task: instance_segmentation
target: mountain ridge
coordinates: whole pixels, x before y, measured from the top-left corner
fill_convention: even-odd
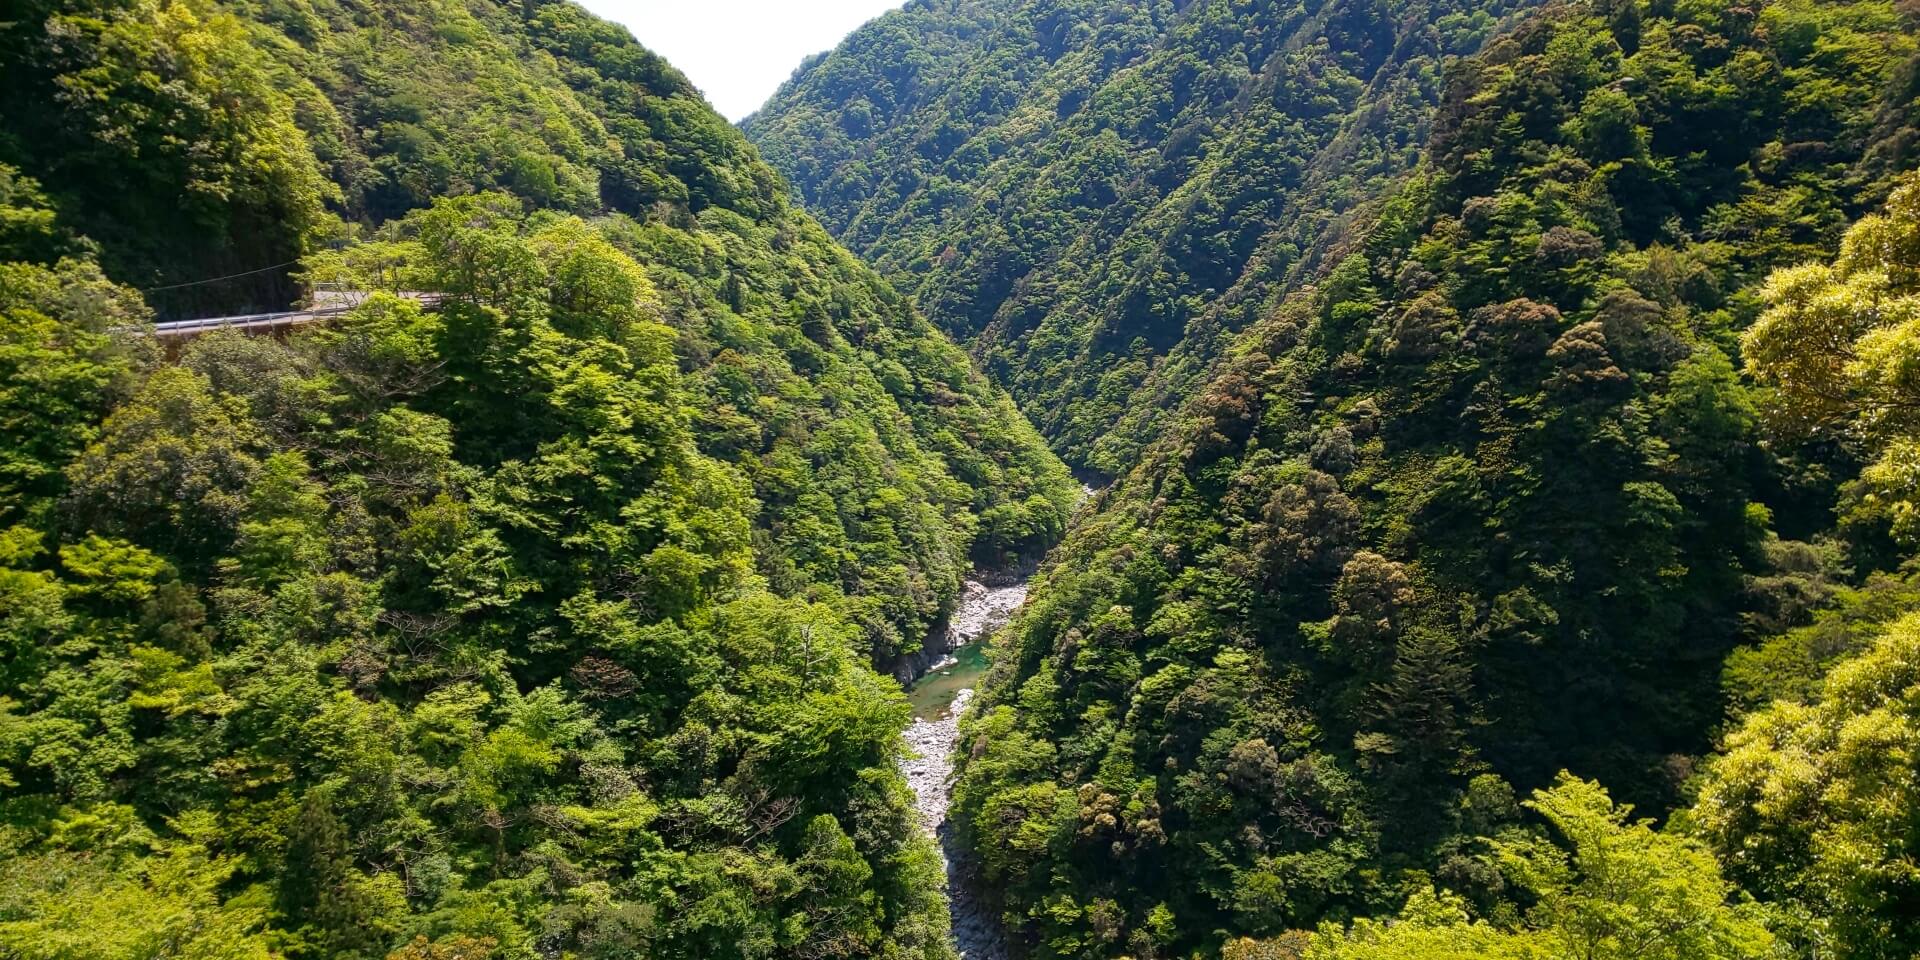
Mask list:
[[[1324,3],[1285,12],[1255,4],[1120,5],[1035,3],[992,7],[1017,23],[1057,15],[1105,25],[1110,17],[1132,29],[1082,30],[1064,55],[1041,66],[980,53],[961,67],[960,96],[1024,70],[1045,71],[1015,106],[955,122],[951,102],[875,131],[854,154],[823,129],[835,95],[862,99],[888,68],[853,63],[864,50],[858,31],[839,60],[829,56],[812,74],[868,70],[866,83],[799,76],[743,127],[832,229],[901,283],[931,316],[965,341],[1071,463],[1113,474],[1134,458],[1155,429],[1162,398],[1185,387],[1218,346],[1208,332],[1237,285],[1272,286],[1276,280],[1246,274],[1259,258],[1291,262],[1331,240],[1317,210],[1352,205],[1403,168],[1418,141],[1419,104],[1437,97],[1431,74],[1443,56],[1472,50],[1523,4],[1431,6],[1395,11],[1377,4]],[[874,149],[910,160],[868,195],[840,199],[837,184],[859,182]],[[1339,146],[1356,152],[1369,128],[1398,139],[1371,143],[1367,169],[1333,173],[1316,155]],[[943,135],[966,138],[955,154],[991,156],[982,169],[926,152]],[[1011,43],[1041,61],[1052,49],[1024,35]],[[1105,117],[1102,102],[1145,109],[1142,118]],[[1016,181],[1041,200],[1015,202],[1004,185]],[[887,235],[862,226],[891,210]],[[1303,190],[1288,178],[1310,171],[1320,185]],[[1309,89],[1285,104],[1274,100],[1293,85]],[[945,134],[957,122],[979,123],[970,133]],[[1393,96],[1370,97],[1373,87],[1395,88]],[[1382,113],[1398,115],[1391,124],[1369,124]],[[934,4],[907,11],[931,17]],[[897,29],[884,19],[869,30]],[[1132,105],[1135,87],[1149,99]]]

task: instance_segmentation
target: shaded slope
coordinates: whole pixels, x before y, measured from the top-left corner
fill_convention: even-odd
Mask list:
[[[1764,602],[1767,533],[1806,538],[1829,525],[1834,463],[1780,460],[1760,446],[1755,403],[1731,359],[1767,270],[1831,251],[1847,221],[1882,200],[1889,183],[1871,160],[1915,47],[1912,26],[1887,3],[1556,6],[1454,68],[1418,169],[1379,200],[1363,232],[1313,285],[1256,311],[1149,450],[1070,537],[1005,641],[971,727],[952,814],[1005,898],[1007,919],[1037,956],[1175,954],[1391,909],[1429,876],[1481,906],[1503,903],[1499,876],[1475,842],[1512,824],[1511,791],[1546,785],[1561,768],[1601,781],[1649,814],[1669,810],[1723,715],[1716,679],[1750,605]]]
[[[965,340],[1069,461],[1114,473],[1132,463],[1166,411],[1258,303],[1319,263],[1325,249],[1342,238],[1350,209],[1416,157],[1445,57],[1476,50],[1520,4],[1338,2],[1300,4],[1203,2],[1190,4],[1050,3],[920,4],[882,18],[800,73],[743,127],[837,235],[900,284],[934,320]]]

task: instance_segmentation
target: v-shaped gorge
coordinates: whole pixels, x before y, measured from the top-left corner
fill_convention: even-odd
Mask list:
[[[1324,265],[1328,251],[1351,241],[1355,212],[1415,163],[1427,137],[1447,58],[1472,53],[1534,2],[1141,3],[1004,1],[963,5],[913,4],[870,25],[801,71],[743,128],[829,229],[905,291],[933,321],[967,344],[1069,462],[1110,476],[1125,472],[1233,336]]]
[[[1914,434],[1895,393],[1914,287],[1916,70],[1914,13],[1883,2],[1612,0],[1574,3],[1120,2],[909,3],[806,65],[744,129],[824,223],[972,350],[1067,461],[1113,479],[1034,583],[959,734],[950,819],[1019,956],[1138,957],[1814,956],[1828,944],[1891,958],[1920,945],[1888,876],[1900,854],[1860,838],[1898,835],[1906,755],[1849,751],[1838,724],[1904,736],[1915,595],[1901,450]],[[1795,803],[1830,786],[1861,800],[1821,815]]]
[[[915,2],[810,64],[748,128],[783,175],[627,32],[566,3],[417,0],[22,0],[0,18],[0,956],[31,958],[952,958],[957,930],[1025,957],[1887,957],[1920,952],[1910,873],[1920,590],[1913,579],[1920,235],[1913,11],[1877,0]],[[960,601],[968,569],[1029,563],[1061,539],[1005,632],[967,718],[936,730],[956,767],[946,840],[978,882],[956,923],[901,766],[912,707],[881,674]],[[279,335],[156,339],[148,320],[272,310],[305,295],[351,306]],[[1048,444],[1112,481],[1087,505]],[[963,338],[1044,430],[1038,434],[939,328]]]

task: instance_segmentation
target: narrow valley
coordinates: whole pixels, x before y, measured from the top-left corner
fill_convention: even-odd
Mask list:
[[[0,959],[31,960],[1912,960],[1920,953],[1920,85],[1920,0],[916,0],[644,2],[551,0],[8,0],[0,17]]]

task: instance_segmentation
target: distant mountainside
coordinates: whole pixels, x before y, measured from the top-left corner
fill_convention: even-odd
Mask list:
[[[1325,3],[1056,4],[911,4],[804,69],[746,128],[828,225],[976,350],[1068,460],[1118,475],[1035,584],[1032,602],[1001,641],[979,711],[965,728],[952,817],[1031,957],[1188,956],[1362,958],[1633,954],[1626,942],[1672,957],[1817,956],[1841,941],[1879,957],[1916,949],[1881,841],[1906,788],[1840,769],[1849,705],[1860,705],[1859,730],[1896,730],[1912,611],[1910,429],[1899,384],[1913,345],[1914,188],[1873,217],[1916,158],[1916,11],[1888,2],[1598,0],[1537,5]],[[1679,810],[1672,835],[1637,828],[1606,793],[1564,769],[1655,817]],[[1779,700],[1743,727],[1727,759],[1710,758],[1729,716]],[[1769,905],[1744,904],[1719,869],[1756,881]]]
[[[1011,402],[907,302],[788,200],[777,173],[668,66],[617,28],[565,3],[415,0],[24,0],[0,14],[0,949],[8,957],[948,957],[938,857],[918,829],[896,768],[907,705],[868,665],[918,647],[974,566],[1033,558],[1060,537],[1080,491]],[[283,340],[208,335],[167,358],[135,332],[153,311],[192,316],[285,305],[303,282],[446,294],[437,311],[391,296]]]
[[[1532,2],[1321,0],[1305,3],[1127,3],[1084,0],[1003,0],[966,3],[914,2],[858,31],[836,50],[802,69],[743,129],[832,231],[910,294],[930,318],[966,342],[1067,460],[1111,474],[1123,472],[1232,334],[1248,325],[1268,300],[1324,265],[1326,253],[1348,239],[1355,209],[1413,163],[1425,140],[1446,57],[1471,53]]]

